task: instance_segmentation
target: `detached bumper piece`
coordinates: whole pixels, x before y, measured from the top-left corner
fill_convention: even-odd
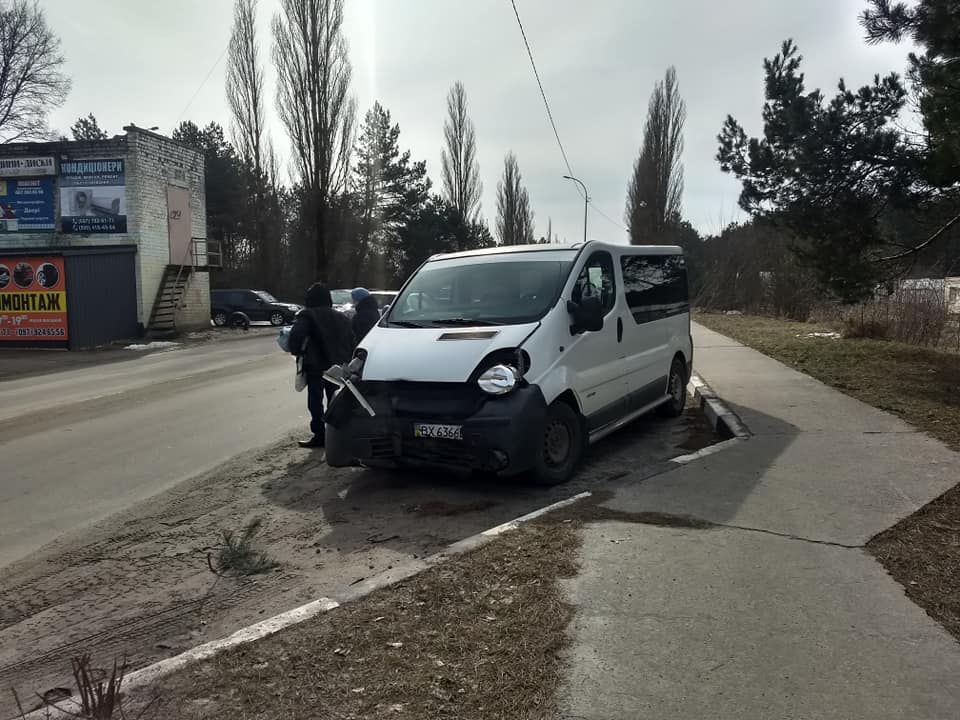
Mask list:
[[[504,396],[491,397],[478,388],[463,384],[382,382],[360,382],[358,388],[376,413],[372,416],[342,392],[331,407],[326,430],[326,461],[330,466],[411,467],[430,467],[493,472],[505,475],[517,474],[532,468],[539,447],[546,414],[546,404],[538,386],[525,385]],[[414,436],[415,425],[423,423],[463,426],[462,440],[437,439]]]

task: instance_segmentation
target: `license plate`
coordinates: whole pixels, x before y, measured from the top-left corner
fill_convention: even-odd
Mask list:
[[[414,425],[414,437],[455,440],[462,440],[462,425],[432,424],[418,423]]]

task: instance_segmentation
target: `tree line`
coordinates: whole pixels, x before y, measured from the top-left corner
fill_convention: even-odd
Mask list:
[[[222,243],[224,271],[214,276],[218,284],[262,287],[283,295],[295,295],[316,278],[338,285],[396,286],[430,254],[533,241],[533,214],[514,153],[508,151],[497,193],[496,241],[483,218],[476,134],[463,84],[456,81],[448,93],[439,189],[435,190],[424,163],[402,148],[399,126],[379,101],[360,118],[351,90],[352,68],[343,29],[344,0],[283,0],[272,19],[269,58],[278,77],[273,100],[290,149],[291,182],[284,182],[276,147],[266,128],[265,110],[270,98],[264,84],[264,55],[256,32],[257,0],[236,0],[227,60],[225,93],[231,116],[229,127],[185,121],[173,130],[173,138],[197,148],[206,158],[208,237]],[[42,9],[33,0],[0,1],[0,139],[7,141],[56,137],[46,125],[49,112],[63,103],[70,88],[58,39],[47,25]],[[93,114],[79,119],[70,129],[75,141],[107,138]]]
[[[860,18],[866,43],[912,41],[919,51],[909,54],[906,78],[892,72],[856,89],[840,80],[832,96],[806,87],[799,48],[789,39],[764,66],[763,134],[750,138],[736,119],[728,116],[718,136],[718,166],[741,182],[739,205],[750,218],[705,238],[683,217],[683,136],[686,111],[675,69],[670,67],[651,93],[641,141],[627,189],[624,218],[631,243],[680,243],[687,251],[693,293],[722,306],[753,285],[770,286],[779,272],[783,303],[804,288],[847,304],[860,301],[907,274],[960,274],[960,50],[960,20],[955,0],[924,0],[911,4],[889,0],[868,0]],[[425,164],[402,148],[399,125],[378,101],[360,117],[351,91],[352,69],[343,28],[344,0],[282,0],[272,20],[269,58],[278,76],[273,99],[290,149],[291,181],[286,182],[265,119],[264,57],[256,31],[257,0],[235,0],[225,91],[232,118],[229,127],[182,122],[173,136],[203,151],[207,168],[208,236],[223,243],[226,268],[217,282],[258,286],[289,295],[318,277],[336,284],[396,285],[432,253],[502,244],[549,242],[555,238],[549,218],[546,234],[536,238],[533,211],[515,154],[507,152],[497,189],[493,233],[483,220],[476,136],[463,83],[455,82],[448,93],[438,189],[434,189]],[[60,47],[36,0],[0,0],[0,141],[49,138],[48,113],[63,102],[70,88]],[[91,113],[71,126],[74,139],[94,139],[107,136]],[[915,110],[923,126],[915,131],[898,124],[905,109]]]

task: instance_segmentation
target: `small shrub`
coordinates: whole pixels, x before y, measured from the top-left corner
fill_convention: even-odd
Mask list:
[[[40,695],[44,720],[51,720],[54,716],[72,718],[79,720],[127,720],[123,705],[122,687],[127,669],[126,659],[120,660],[114,658],[112,668],[109,673],[103,669],[92,667],[90,653],[85,653],[71,658],[72,672],[79,700],[69,700],[69,707],[62,706],[60,702]],[[24,720],[28,717],[15,690],[12,690],[13,695],[20,719]],[[153,708],[157,697],[144,706],[134,718],[140,720]]]
[[[239,534],[231,530],[221,530],[222,543],[217,552],[215,563],[208,555],[208,562],[211,570],[217,575],[231,574],[244,575],[252,575],[265,573],[277,567],[279,563],[270,558],[266,553],[257,551],[253,547],[254,540],[262,528],[262,522],[261,518],[255,518],[248,523]]]
[[[843,330],[842,334],[844,338],[865,338],[881,340],[890,339],[891,331],[890,323],[882,320],[854,318],[850,317],[843,320]]]

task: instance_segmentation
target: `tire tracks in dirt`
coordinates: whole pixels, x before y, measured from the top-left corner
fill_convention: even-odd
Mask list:
[[[693,439],[706,445],[702,419],[693,411],[677,421],[643,420],[605,441],[591,455],[576,478],[561,488],[547,489],[503,481],[478,481],[455,476],[327,468],[320,455],[292,448],[292,439],[244,455],[92,527],[66,536],[5,569],[0,580],[0,689],[16,688],[22,697],[69,684],[70,656],[89,651],[100,664],[125,655],[133,670],[322,595],[331,595],[404,561],[438,552],[453,542],[580,491],[603,489],[631,474],[630,482],[661,471],[669,458],[688,450]],[[207,569],[207,554],[218,546],[222,529],[238,530],[256,516],[264,522],[258,546],[281,564],[278,570],[254,577],[216,579]],[[0,718],[9,709],[0,699]]]

